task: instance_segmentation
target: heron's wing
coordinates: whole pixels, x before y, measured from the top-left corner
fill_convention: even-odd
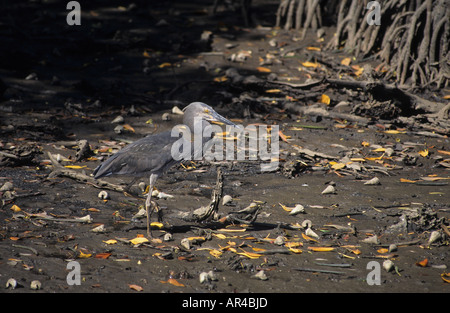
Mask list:
[[[95,179],[96,178],[112,175],[118,175],[141,176],[153,173],[161,173],[178,162],[172,158],[171,151],[172,145],[178,138],[171,137],[171,132],[165,132],[145,137],[138,140],[128,145],[109,158],[94,170]]]

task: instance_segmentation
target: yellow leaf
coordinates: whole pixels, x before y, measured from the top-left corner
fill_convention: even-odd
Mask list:
[[[131,243],[135,245],[139,244],[150,241],[148,239],[144,237],[139,237],[139,236],[137,237],[128,241],[132,242]]]
[[[379,253],[384,254],[390,251],[388,250],[390,249],[383,248],[381,248],[376,251]]]
[[[375,152],[385,152],[386,150],[386,148],[378,148],[371,151]]]
[[[450,151],[441,150],[437,150],[437,152],[443,154],[450,155]]]
[[[290,251],[297,254],[302,253],[302,250],[297,248],[288,248],[289,250]]]
[[[336,249],[332,247],[308,247],[308,249],[316,252],[326,252],[333,251]]]
[[[400,182],[410,183],[414,183],[418,181],[406,179],[402,178],[400,178]]]
[[[164,63],[163,63],[158,66],[160,68],[169,67],[173,64],[166,62]]]
[[[315,239],[310,237],[303,233],[302,232],[302,236],[305,240],[319,242]]]
[[[162,228],[164,227],[164,224],[159,222],[151,222],[150,226],[152,227],[156,227],[161,229]]]
[[[18,212],[21,211],[20,207],[18,207],[18,206],[14,204],[15,205],[12,205],[10,209],[14,212]]]
[[[392,130],[388,130],[384,131],[384,133],[389,134],[405,134],[406,132],[407,131]]]
[[[426,150],[422,150],[418,152],[422,157],[427,157],[429,153],[428,149],[424,149]]]
[[[282,91],[279,89],[270,89],[265,91],[267,93],[278,93]]]
[[[318,47],[314,47],[310,46],[310,47],[305,48],[310,51],[320,51],[322,50]]]
[[[331,101],[329,96],[325,95],[327,94],[322,94],[321,96],[320,103],[323,103],[329,105]]]
[[[267,251],[266,250],[266,249],[254,247],[252,247],[252,251],[253,250],[257,252]]]
[[[78,258],[89,258],[93,255],[92,254],[84,253],[82,251],[78,251],[81,253],[78,255]]]
[[[219,250],[215,249],[211,249],[209,252],[210,254],[216,258],[220,258],[220,256],[221,256],[223,252],[222,252]]]
[[[291,210],[293,209],[289,208],[281,203],[278,204],[282,207],[282,209],[288,212],[293,211]]]
[[[450,94],[448,95],[443,96],[443,99],[447,99],[446,100],[450,99]]]
[[[316,68],[321,66],[318,63],[314,62],[302,62],[304,63],[300,63],[305,67],[309,67]]]
[[[215,77],[213,80],[216,82],[224,82],[228,80],[227,76],[223,75],[225,76]]]
[[[104,241],[103,242],[109,245],[114,244],[118,243],[117,242],[117,240],[111,239],[110,240]]]
[[[303,246],[303,243],[301,242],[286,242],[285,245],[288,248],[295,248],[301,246]]]
[[[355,76],[359,76],[363,73],[364,69],[365,68],[363,68],[358,65],[352,65],[354,66],[350,66],[356,71],[354,72]]]
[[[339,170],[345,167],[346,165],[345,163],[341,163],[333,162],[335,164],[332,164],[332,168],[335,170]],[[332,163],[331,161],[330,164]]]
[[[147,58],[151,58],[151,57],[147,50],[144,50],[143,55],[143,56]]]
[[[222,234],[217,234],[213,233],[212,235],[220,239],[225,239],[228,237],[226,235]]]
[[[264,67],[257,67],[256,69],[260,72],[270,73],[272,71],[268,68]]]
[[[447,283],[450,283],[450,273],[442,273],[441,276],[442,280]]]
[[[349,66],[351,62],[351,58],[349,57],[345,58],[341,61],[341,63],[342,65]]]
[[[81,169],[87,167],[87,166],[71,165],[68,165],[64,166],[64,167],[72,169]]]
[[[255,253],[244,251],[246,250],[240,249],[244,252],[237,252],[236,250],[232,252],[236,252],[234,253],[245,256],[251,259],[256,259],[262,256],[262,254]]]
[[[128,124],[124,124],[123,127],[125,129],[134,133],[135,133],[135,131],[133,127]]]
[[[360,144],[365,147],[371,146],[370,145],[370,143],[365,141],[364,141]]]

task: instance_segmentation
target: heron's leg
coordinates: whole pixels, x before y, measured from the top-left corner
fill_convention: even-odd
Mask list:
[[[151,199],[154,183],[155,185],[156,179],[159,177],[155,174],[151,174],[150,176],[149,183],[149,189],[146,200],[145,204],[147,217],[147,235],[152,238],[150,226],[150,221],[151,215],[153,211],[151,203]]]

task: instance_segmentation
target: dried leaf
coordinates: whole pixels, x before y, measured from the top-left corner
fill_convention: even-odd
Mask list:
[[[420,156],[421,155],[423,157],[427,157],[429,153],[428,149],[424,149],[426,150],[422,150],[418,152]]]
[[[447,283],[450,283],[450,273],[442,273],[441,276],[442,280]]]
[[[222,251],[215,249],[211,249],[209,252],[210,254],[216,258],[220,258],[223,253]]]
[[[416,180],[412,180],[401,178],[400,177],[400,182],[411,183],[415,183],[418,181]]]
[[[426,258],[421,261],[414,263],[418,266],[423,267],[427,267],[428,263],[428,259]]]
[[[279,132],[279,136],[284,142],[288,143],[288,140],[286,139],[290,138],[290,137],[283,134],[281,130]]]
[[[320,103],[323,103],[329,105],[331,101],[329,96],[325,95],[327,94],[322,94],[321,96]]]
[[[450,151],[441,150],[437,150],[437,152],[443,154],[450,155]]]
[[[270,89],[265,91],[267,93],[279,93],[282,91],[279,89]]]
[[[381,248],[377,250],[377,252],[383,254],[389,252],[389,249],[383,248]]]
[[[405,134],[406,132],[407,131],[393,130],[388,130],[384,131],[384,133],[389,134]]]
[[[316,252],[328,252],[333,251],[336,249],[332,247],[310,247],[312,246],[308,247],[308,249]]]
[[[21,208],[14,204],[15,205],[12,205],[10,209],[14,212],[20,212],[21,210]]]
[[[87,166],[71,165],[67,165],[63,167],[73,169],[79,169],[86,168]]]
[[[111,240],[102,241],[105,243],[109,245],[116,244],[117,242],[117,240],[113,239],[109,239]]]
[[[86,253],[81,252],[83,251],[78,251],[80,252],[78,256],[78,258],[89,258],[93,255],[92,254]]]
[[[110,257],[111,255],[111,253],[99,253],[95,255],[95,258],[102,259],[106,259]]]
[[[302,234],[303,239],[310,241],[314,241],[317,242],[319,241],[315,239],[310,237],[303,233]]]
[[[320,51],[322,50],[318,47],[315,47],[312,46],[305,48],[310,51]]]
[[[268,68],[264,67],[257,67],[256,69],[260,72],[266,73],[270,73],[272,71]]]
[[[125,129],[134,133],[135,133],[135,131],[133,127],[128,124],[124,124],[123,127]]]
[[[320,66],[321,65],[315,62],[302,62],[304,63],[300,63],[305,67],[309,67],[316,68]]]
[[[224,75],[224,76],[216,77],[212,80],[215,82],[224,82],[228,80],[228,77]]]
[[[341,63],[342,65],[349,66],[351,62],[351,58],[349,57],[345,58],[341,61]]]
[[[150,241],[146,238],[138,235],[136,238],[129,240],[131,243],[135,245],[139,244]]]
[[[171,65],[173,64],[166,62],[161,64],[157,67],[161,68],[173,66]]]
[[[185,287],[185,285],[179,282],[175,279],[174,278],[170,278],[166,281],[159,281],[162,283],[168,283],[174,285],[174,286]]]
[[[130,284],[128,285],[130,289],[137,291],[143,291],[143,288],[141,286],[133,284]]]

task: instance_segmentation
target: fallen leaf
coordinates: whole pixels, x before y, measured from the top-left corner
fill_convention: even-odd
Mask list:
[[[401,178],[400,177],[400,182],[411,183],[415,183],[418,181],[416,180],[412,180]]]
[[[364,141],[360,144],[365,147],[371,146],[370,145],[370,143],[365,141]]]
[[[67,165],[63,167],[73,169],[79,169],[86,168],[87,166],[71,165]]]
[[[151,58],[151,57],[147,50],[144,50],[143,55],[143,56],[147,58]]]
[[[78,256],[78,258],[89,258],[93,255],[92,254],[86,253],[81,252],[83,251],[78,251],[80,252]]]
[[[414,263],[418,266],[423,267],[427,267],[428,263],[428,259],[426,258],[421,261]]]
[[[318,47],[314,47],[310,46],[310,47],[305,48],[310,51],[320,51],[322,50]]]
[[[428,149],[424,149],[426,150],[422,150],[418,152],[419,154],[420,155],[425,158],[426,157],[427,157],[429,153]]]
[[[442,280],[447,283],[450,283],[450,273],[442,273],[441,276]]]
[[[14,204],[15,205],[12,205],[10,209],[14,212],[20,212],[21,210],[19,206],[18,208],[18,206]]]
[[[110,257],[111,255],[111,253],[97,253],[95,256],[95,258],[102,259],[106,259]]]
[[[262,254],[255,253],[244,251],[246,250],[241,250],[244,252],[237,252],[237,251],[234,253],[245,256],[251,259],[256,259],[262,256]]]
[[[384,133],[389,134],[405,134],[406,132],[407,131],[393,130],[388,130],[384,131]]]
[[[175,279],[174,278],[170,278],[166,281],[159,281],[162,283],[168,283],[174,285],[174,286],[185,287],[185,285],[179,282]]]
[[[143,237],[142,237],[138,235],[136,238],[129,240],[131,243],[135,245],[139,244],[150,241],[147,238]]]
[[[135,133],[135,131],[133,127],[128,124],[124,124],[123,127],[125,129],[134,133]]]
[[[164,63],[163,63],[158,66],[160,68],[169,67],[173,64],[166,62]]]
[[[347,165],[344,163],[340,163],[332,161],[328,163],[331,165],[332,169],[337,170],[339,170],[345,167]]]
[[[143,289],[141,286],[133,284],[130,284],[128,285],[130,289],[137,291],[142,291]]]
[[[320,99],[320,103],[323,103],[329,105],[331,101],[329,96],[325,95],[327,94],[322,94]]]
[[[349,66],[351,62],[351,58],[349,57],[345,58],[341,61],[341,63],[342,65]]]
[[[20,239],[19,237],[9,237],[10,240],[16,241]]]
[[[223,75],[225,76],[216,77],[212,80],[215,82],[224,82],[228,80],[227,76]]]
[[[279,89],[268,89],[270,90],[265,90],[266,93],[279,93],[282,91]]]
[[[279,133],[279,137],[285,142],[288,143],[288,136],[284,135],[280,129]]]
[[[216,258],[220,258],[220,257],[223,253],[222,251],[215,249],[211,249],[209,252],[210,254]]]
[[[303,233],[302,234],[303,239],[310,241],[312,241],[319,242],[315,239],[310,237]]]
[[[308,249],[316,252],[328,252],[333,251],[336,249],[332,247],[308,247]]]
[[[257,67],[256,69],[260,72],[266,73],[270,73],[272,71],[268,68],[264,67]]]
[[[377,252],[383,254],[389,252],[389,249],[383,248],[381,248],[377,250]]]
[[[301,63],[304,67],[309,67],[316,68],[320,66],[321,65],[315,62],[308,62],[310,61]]]
[[[102,241],[105,243],[109,245],[116,244],[117,242],[117,240],[113,239],[109,239],[111,240]]]

